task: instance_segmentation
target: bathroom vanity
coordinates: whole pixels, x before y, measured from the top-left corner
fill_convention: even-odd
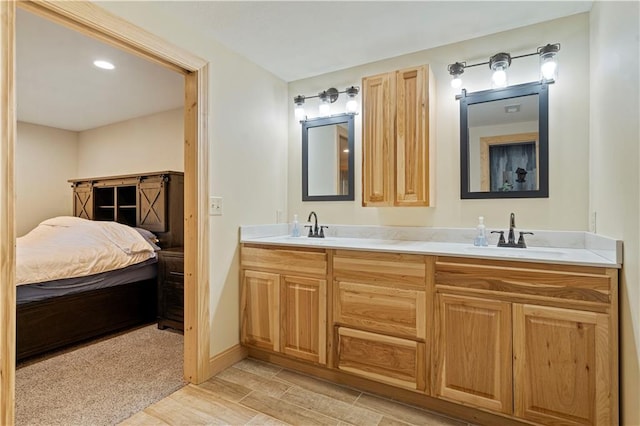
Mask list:
[[[560,247],[511,248],[479,247],[458,241],[470,241],[463,230],[438,230],[383,227],[345,227],[330,225],[331,236],[324,239],[285,236],[286,226],[278,236],[278,226],[244,227],[241,232],[241,341],[249,350],[250,356],[479,423],[586,424],[618,424],[618,275],[622,243],[586,233],[567,233]],[[545,240],[559,239],[549,233]]]

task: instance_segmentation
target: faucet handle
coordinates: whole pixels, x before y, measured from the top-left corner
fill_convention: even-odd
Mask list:
[[[498,245],[501,245],[506,244],[504,236],[504,231],[491,231],[492,235],[493,233],[497,233],[500,234],[499,238]]]
[[[329,228],[327,227],[329,226],[323,225],[318,228],[320,228],[319,232],[319,236],[320,238],[324,238],[325,237],[323,229],[324,230],[325,228]]]
[[[531,232],[520,231],[519,234],[520,234],[519,237],[517,244],[519,247],[526,248],[526,245],[524,237],[525,234],[532,235],[535,233]]]
[[[313,237],[313,226],[311,225],[305,225],[304,227],[309,229],[308,237]]]

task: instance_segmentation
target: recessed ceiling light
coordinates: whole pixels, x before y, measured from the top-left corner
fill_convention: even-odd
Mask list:
[[[113,70],[115,67],[113,64],[107,61],[101,60],[95,60],[93,63],[96,67],[109,70]]]
[[[512,105],[508,105],[504,107],[505,113],[516,113],[520,111],[521,104],[514,104]]]

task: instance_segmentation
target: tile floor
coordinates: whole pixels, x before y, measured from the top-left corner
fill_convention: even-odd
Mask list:
[[[138,413],[121,424],[126,426],[143,425],[190,425],[213,424],[252,425],[376,425],[381,426],[404,425],[467,426],[466,422],[456,420],[417,408],[310,377],[266,363],[249,359],[245,359],[200,385],[189,385]]]

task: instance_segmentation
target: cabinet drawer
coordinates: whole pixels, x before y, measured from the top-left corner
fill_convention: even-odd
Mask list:
[[[292,273],[318,275],[325,276],[327,272],[327,257],[325,251],[309,251],[262,248],[247,246],[241,246],[241,264],[243,268],[250,269],[259,269],[274,270],[280,273]]]
[[[426,386],[425,358],[425,344],[409,340],[341,327],[337,329],[339,340],[338,347],[338,369],[376,381],[413,390],[424,390]]]
[[[371,285],[391,285],[395,287],[422,290],[426,289],[426,263],[425,256],[394,253],[360,252],[336,250],[333,260],[333,267],[334,279],[340,281],[367,283]]]
[[[556,265],[551,269],[548,265],[523,263],[502,261],[474,260],[440,257],[436,263],[435,280],[436,288],[463,288],[481,292],[499,292],[521,297],[544,298],[550,298],[600,304],[610,304],[612,287],[617,281],[616,271],[603,268],[562,266]]]
[[[394,288],[347,282],[337,282],[334,293],[335,297],[334,306],[334,322],[341,324],[383,333],[424,340],[426,336],[426,291],[396,289]]]

